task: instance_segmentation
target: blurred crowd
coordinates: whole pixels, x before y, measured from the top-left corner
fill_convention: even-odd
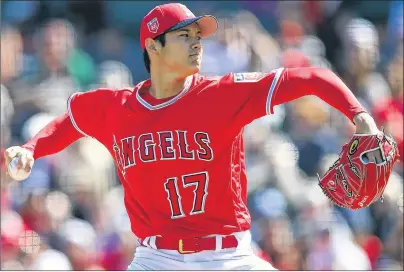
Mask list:
[[[317,98],[309,96],[275,107],[275,115],[263,117],[248,125],[245,130],[245,141],[249,199],[248,204],[252,214],[252,233],[257,254],[282,270],[403,270],[403,163],[399,162],[391,176],[382,201],[375,202],[371,207],[356,211],[345,210],[330,204],[317,185],[317,174],[323,174],[336,159],[342,146],[356,129],[346,117]],[[230,72],[266,72],[279,67],[327,67],[339,75],[381,126],[396,138],[403,156],[403,1],[183,1],[195,14],[210,13],[220,20],[217,34],[203,41],[204,53],[201,75],[223,75]],[[143,64],[139,40],[139,27],[142,18],[150,9],[164,1],[5,1],[1,5],[1,149],[24,143],[55,117],[66,110],[66,102],[71,93],[99,88],[123,88],[149,78]],[[116,176],[113,162],[105,148],[92,139],[82,138],[60,153],[37,160],[30,177],[22,183],[12,182],[6,175],[3,162],[1,172],[1,270],[125,270],[133,258],[136,245],[124,206],[122,188]]]

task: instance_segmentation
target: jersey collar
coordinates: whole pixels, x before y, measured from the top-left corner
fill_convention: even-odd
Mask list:
[[[180,93],[169,100],[160,104],[155,105],[151,105],[140,96],[139,92],[141,88],[147,81],[144,81],[140,83],[137,89],[136,94],[136,98],[141,105],[150,110],[157,110],[171,105],[177,101],[181,98],[187,93],[190,88],[192,84],[193,76],[191,75],[190,77],[189,75],[185,81],[184,88]]]

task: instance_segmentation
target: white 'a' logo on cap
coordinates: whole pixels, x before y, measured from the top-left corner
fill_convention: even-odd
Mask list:
[[[159,26],[159,24],[157,19],[156,17],[154,18],[147,23],[147,26],[150,32],[153,33],[157,33]]]
[[[195,16],[185,5],[181,4],[179,4],[179,6],[182,10],[183,8],[183,10],[187,16],[191,17],[195,17]]]

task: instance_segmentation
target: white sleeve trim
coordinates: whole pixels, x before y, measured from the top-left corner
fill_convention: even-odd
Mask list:
[[[266,111],[267,115],[270,115],[270,108],[272,103],[272,99],[273,93],[278,83],[280,77],[284,70],[284,68],[279,68],[275,70],[276,72],[275,76],[269,89],[269,90],[266,103]]]
[[[67,104],[69,117],[75,129],[83,135],[87,137],[91,137],[80,129],[74,119],[73,114],[71,108],[71,102],[72,98],[78,93],[73,93],[69,98]]]

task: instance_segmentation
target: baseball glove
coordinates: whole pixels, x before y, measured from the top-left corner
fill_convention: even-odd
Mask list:
[[[327,197],[335,204],[341,207],[354,210],[364,208],[368,206],[379,199],[383,200],[383,193],[389,179],[394,164],[400,157],[396,143],[391,135],[387,135],[384,131],[380,131],[377,135],[355,134],[349,142],[343,146],[339,157],[321,179],[319,175],[319,185]],[[382,162],[379,163],[371,162],[367,159],[367,152],[380,151]]]

